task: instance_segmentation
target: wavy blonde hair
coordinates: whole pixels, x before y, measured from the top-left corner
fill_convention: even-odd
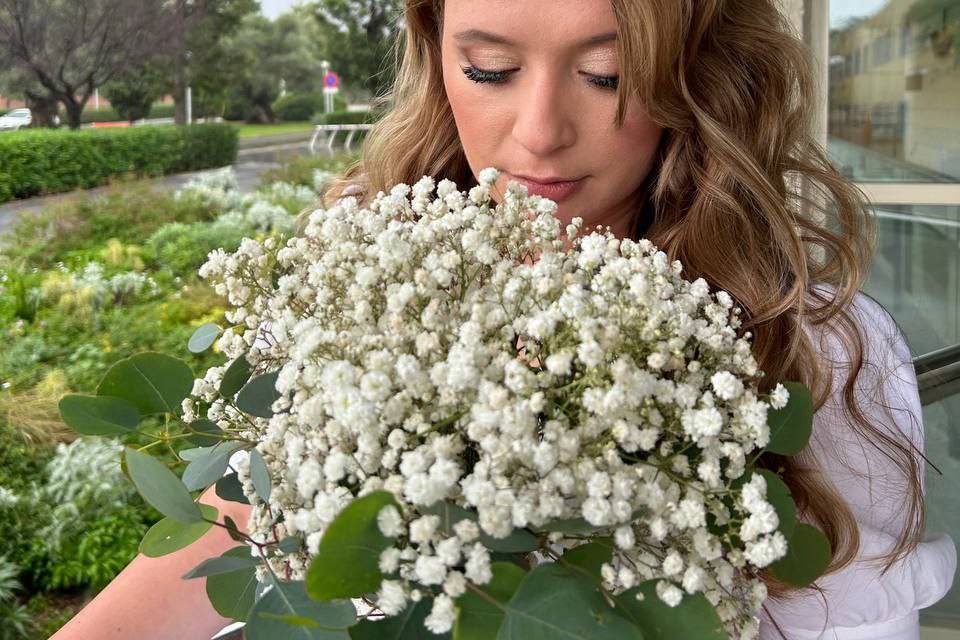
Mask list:
[[[841,400],[851,428],[902,473],[907,490],[904,500],[906,525],[890,553],[882,558],[887,567],[918,544],[924,520],[921,486],[922,454],[905,438],[872,421],[858,402],[855,384],[866,362],[863,330],[849,308],[865,279],[874,249],[876,230],[861,192],[833,168],[814,135],[815,86],[811,55],[771,0],[610,0],[618,22],[618,46],[621,65],[617,122],[622,123],[628,98],[635,95],[664,130],[656,164],[647,179],[634,227],[684,267],[687,279],[702,277],[715,289],[727,290],[743,310],[743,330],[753,333],[753,350],[764,376],[761,388],[768,391],[778,381],[799,380],[813,391],[815,408],[823,407],[831,393]],[[392,92],[383,99],[390,107],[365,140],[362,157],[324,194],[326,204],[349,192],[369,196],[400,182],[411,184],[424,175],[453,179],[461,188],[476,183],[463,151],[442,81],[440,44],[443,0],[406,0],[405,35],[396,53],[399,70]],[[859,548],[858,528],[850,509],[808,450],[793,458],[766,456],[764,465],[781,470],[803,516],[823,529],[833,546],[832,572],[852,562]],[[802,325],[817,327],[829,321],[844,345],[850,369],[841,389],[833,389],[832,374]],[[770,580],[771,592],[782,596],[788,588]],[[813,283],[831,284],[829,295]]]

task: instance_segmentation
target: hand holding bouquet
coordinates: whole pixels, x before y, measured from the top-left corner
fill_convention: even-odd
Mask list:
[[[499,205],[490,198],[497,171],[488,168],[468,193],[430,177],[379,194],[364,208],[352,196],[311,214],[302,238],[245,240],[235,254],[214,251],[199,273],[229,300],[228,327],[202,326],[190,343],[195,351],[217,343],[228,361],[196,380],[183,362],[157,354],[140,354],[109,371],[95,397],[67,396],[60,405],[64,418],[80,432],[121,433],[135,429],[142,416],[162,410],[183,423],[183,433],[209,445],[178,452],[188,463],[181,479],[146,454],[128,448],[125,458],[130,475],[147,500],[167,516],[144,539],[165,553],[189,543],[211,525],[226,526],[243,545],[196,568],[188,577],[205,577],[212,602],[225,615],[247,621],[247,638],[418,638],[427,630],[460,638],[737,638],[757,635],[755,614],[767,594],[761,572],[792,585],[808,585],[828,566],[831,548],[821,532],[799,521],[789,490],[775,472],[755,466],[762,452],[792,456],[806,445],[813,415],[809,392],[799,383],[778,384],[768,395],[760,393],[757,365],[729,294],[680,278],[681,267],[647,241],[622,240],[597,232],[582,236],[579,218],[561,231],[555,204],[511,183]],[[247,534],[194,501],[189,492],[215,484],[219,495],[254,505]],[[240,581],[255,586],[244,599],[230,598]]]

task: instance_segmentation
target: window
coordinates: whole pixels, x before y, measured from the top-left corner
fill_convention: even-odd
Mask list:
[[[825,122],[823,141],[834,164],[867,194],[878,222],[878,247],[865,290],[885,306],[902,328],[916,357],[938,352],[929,362],[951,358],[948,369],[960,368],[960,284],[960,117],[954,115],[960,111],[960,0],[783,0],[788,6],[803,7],[804,34],[820,63],[825,94],[819,109]],[[955,497],[960,474],[960,382],[952,372],[951,382],[925,395],[926,454],[943,473],[927,472],[928,532],[948,532],[960,543],[960,504]],[[960,640],[960,583],[944,600],[920,614],[930,638]]]

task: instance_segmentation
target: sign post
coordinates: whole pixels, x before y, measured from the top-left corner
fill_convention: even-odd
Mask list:
[[[329,70],[329,63],[324,60],[322,64],[324,71],[323,83],[324,103],[324,113],[329,113],[333,111],[334,95],[338,93],[340,80],[336,72]]]

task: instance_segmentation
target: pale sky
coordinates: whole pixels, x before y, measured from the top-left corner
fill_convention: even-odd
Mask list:
[[[830,28],[842,27],[845,22],[851,18],[869,16],[874,14],[881,8],[888,3],[889,0],[830,0]]]
[[[299,0],[260,0],[261,11],[266,17],[273,19],[287,10],[299,2]]]

